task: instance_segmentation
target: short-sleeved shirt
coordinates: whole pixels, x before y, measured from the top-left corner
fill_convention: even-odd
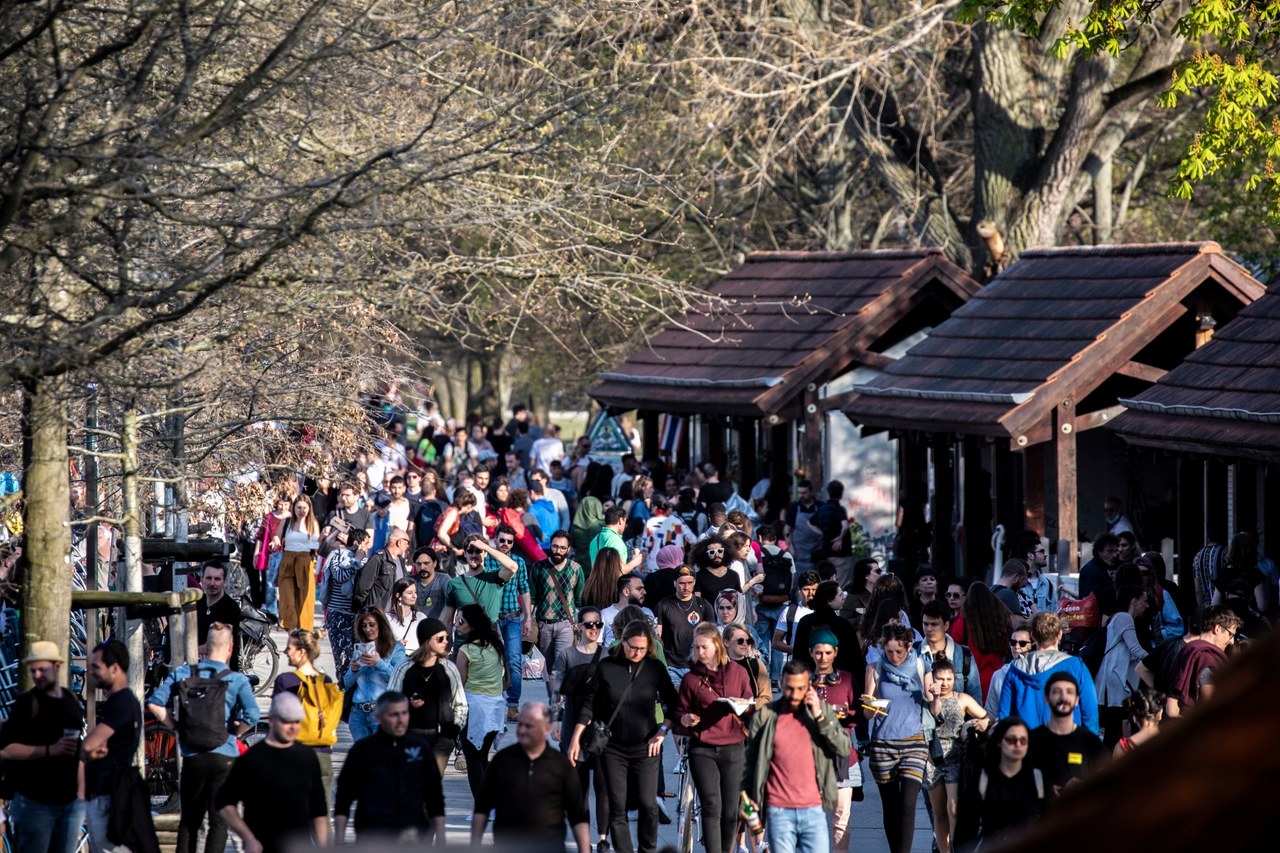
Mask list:
[[[470,692],[486,696],[497,696],[502,694],[503,686],[503,663],[495,648],[491,646],[482,646],[476,643],[464,643],[459,649],[459,653],[466,658],[468,665],[464,689]]]
[[[458,609],[469,604],[479,604],[493,621],[497,620],[502,599],[503,588],[511,583],[503,579],[497,570],[485,570],[476,575],[464,574],[453,578],[449,581],[446,592],[446,605]]]
[[[0,748],[15,744],[34,746],[48,746],[57,743],[68,729],[82,730],[84,722],[84,711],[77,697],[64,687],[57,699],[41,691],[28,691],[15,700],[8,719],[0,730]],[[77,797],[78,758],[71,756],[40,757],[10,764],[7,776],[17,792],[27,799],[50,805],[65,805]]]
[[[438,570],[426,584],[414,577],[417,596],[417,609],[427,618],[440,618],[446,605],[447,591],[451,578]]]
[[[97,710],[97,724],[109,726],[113,732],[107,741],[107,756],[91,760],[85,764],[86,798],[91,799],[95,797],[111,793],[113,789],[113,776],[119,770],[130,766],[137,746],[142,718],[142,712],[138,698],[126,687],[110,695]]]
[[[712,602],[695,596],[687,602],[681,602],[675,597],[665,599],[655,607],[655,614],[661,629],[661,640],[668,666],[678,668],[688,667],[695,627],[705,621],[715,625],[715,617]]]
[[[227,805],[243,804],[245,821],[263,847],[264,853],[280,853],[296,839],[306,839],[311,832],[314,819],[328,815],[319,761],[312,749],[295,742],[283,749],[262,740],[233,762],[229,775],[216,794],[215,807],[219,809]]]
[[[1032,765],[1042,771],[1047,791],[1063,786],[1072,779],[1079,779],[1094,772],[1105,760],[1108,753],[1101,739],[1081,725],[1068,735],[1057,735],[1043,725],[1030,731],[1028,758]]]

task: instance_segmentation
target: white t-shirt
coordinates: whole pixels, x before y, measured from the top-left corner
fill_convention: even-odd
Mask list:
[[[393,500],[388,507],[389,526],[407,531],[408,527],[409,516],[412,509],[412,504],[408,499],[404,499],[398,502]]]
[[[550,475],[550,462],[558,460],[563,460],[565,456],[564,443],[560,438],[540,438],[534,442],[530,450],[531,467],[540,469]]]
[[[601,641],[607,649],[613,642],[615,638],[612,628],[612,624],[620,609],[616,603],[603,609],[601,613],[601,617],[604,624],[601,636]],[[650,609],[641,607],[645,614],[652,624],[656,624],[656,618]]]

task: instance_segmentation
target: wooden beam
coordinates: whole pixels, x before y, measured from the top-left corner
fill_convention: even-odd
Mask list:
[[[1078,433],[1103,426],[1125,411],[1125,407],[1119,404],[1076,417],[1074,431]]]
[[[1130,360],[1115,371],[1120,375],[1152,383],[1156,382],[1167,374],[1167,370]]]
[[[1078,462],[1074,418],[1074,399],[1060,400],[1055,409],[1055,434],[1058,531],[1057,535],[1059,555],[1062,555],[1065,546],[1065,561],[1056,567],[1059,573],[1074,573],[1078,570],[1076,552],[1078,508],[1077,495]]]
[[[820,407],[820,402],[816,388],[812,391],[806,389],[802,398],[804,405],[803,423],[805,428],[801,442],[801,461],[805,477],[813,482],[815,490],[821,489],[824,483],[823,460],[823,437],[825,430],[825,413]]]
[[[822,398],[819,402],[819,408],[824,412],[836,410],[843,410],[845,406],[852,402],[858,395],[858,391],[850,391],[839,394],[833,395]]]
[[[1023,454],[1023,486],[1024,496],[1023,528],[1043,535],[1046,529],[1045,522],[1046,496],[1045,467],[1045,445],[1039,444],[1028,448]]]
[[[853,356],[854,363],[882,370],[887,370],[896,360],[881,353],[874,352],[869,350],[862,350]]]

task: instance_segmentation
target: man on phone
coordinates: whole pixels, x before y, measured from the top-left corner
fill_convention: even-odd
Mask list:
[[[750,724],[746,749],[743,788],[755,809],[761,814],[770,848],[805,853],[828,853],[831,846],[826,814],[835,812],[838,804],[836,762],[848,762],[852,744],[831,706],[821,700],[814,686],[808,665],[793,659],[783,667],[781,697],[755,714]]]
[[[79,829],[84,817],[85,802],[79,794],[78,769],[79,742],[84,722],[83,708],[75,694],[59,685],[59,672],[65,660],[53,641],[31,642],[30,651],[24,662],[34,686],[15,700],[8,719],[0,730],[0,757],[11,764],[8,776],[16,792],[11,801],[11,819],[19,851],[41,853],[74,853],[79,839]]]

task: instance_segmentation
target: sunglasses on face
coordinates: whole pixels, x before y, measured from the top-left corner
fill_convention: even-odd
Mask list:
[[[1026,746],[1029,742],[1029,738],[1025,736],[1007,735],[1003,738],[1003,742],[1011,746]]]
[[[708,548],[706,552],[709,556],[715,556],[724,554],[724,548]]]
[[[514,540],[510,539],[499,539],[495,541],[499,547],[506,546],[510,546],[514,544]]]
[[[752,641],[748,638],[737,638],[732,641],[734,645],[743,646],[749,645]]]
[[[1028,647],[1032,645],[1032,641],[1028,640],[1027,641],[1017,640],[1010,640],[1010,646],[1016,648],[1021,648]]]
[[[604,623],[601,621],[586,621],[578,623],[585,629],[592,630],[601,629]]]
[[[946,598],[956,598],[954,599],[962,598],[965,594],[958,592],[948,592],[944,594]]]

